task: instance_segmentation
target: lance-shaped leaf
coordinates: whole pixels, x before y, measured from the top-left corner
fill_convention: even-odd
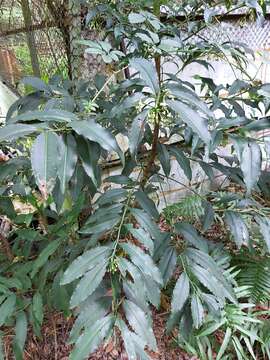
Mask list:
[[[186,156],[183,151],[175,147],[171,147],[173,148],[170,148],[170,152],[174,157],[175,155],[176,160],[182,169],[187,179],[191,181],[192,177],[192,172],[189,159]]]
[[[135,58],[130,61],[130,66],[135,69],[140,73],[142,79],[145,83],[153,92],[157,94],[159,91],[159,83],[156,70],[152,62],[148,60],[141,58]]]
[[[22,311],[17,315],[16,320],[15,332],[14,345],[15,349],[18,348],[19,353],[22,354],[26,340],[27,332],[27,319],[26,315],[24,311]]]
[[[92,141],[96,142],[104,149],[108,151],[115,151],[119,156],[123,164],[124,162],[124,156],[116,141],[115,137],[106,129],[92,120],[83,120],[81,121],[71,121],[70,125],[76,133]]]
[[[56,181],[59,164],[60,155],[59,150],[59,138],[55,133],[51,132],[44,132],[37,137],[32,147],[31,154],[31,161],[32,167],[36,180],[38,186],[43,196],[47,198],[52,191],[54,187]]]
[[[179,101],[171,100],[167,101],[167,102],[170,108],[178,114],[179,114],[180,118],[200,137],[202,141],[203,141],[207,144],[209,144],[211,140],[211,136],[208,130],[207,121],[203,118],[194,110],[185,104]]]
[[[131,208],[130,211],[137,221],[143,228],[149,232],[152,237],[156,240],[159,238],[160,238],[161,233],[158,227],[155,222],[153,222],[151,218],[147,213],[142,210],[135,208]]]
[[[191,310],[194,326],[198,329],[202,324],[204,317],[204,310],[201,302],[198,296],[197,295],[193,295],[192,297],[191,304]]]
[[[181,233],[184,237],[186,241],[187,241],[195,247],[203,251],[207,252],[208,250],[208,246],[207,242],[203,237],[199,236],[195,228],[190,224],[183,222],[181,223],[176,223],[175,225],[175,229],[177,233]]]
[[[35,260],[33,264],[33,268],[31,273],[31,277],[33,278],[39,270],[47,261],[50,256],[57,250],[60,245],[60,240],[55,240],[51,242],[40,252],[40,253],[36,260]]]
[[[149,250],[150,254],[153,254],[154,246],[153,240],[151,238],[148,232],[146,231],[142,228],[134,228],[132,224],[128,224],[124,226],[137,240]]]
[[[157,349],[156,340],[153,332],[152,325],[149,319],[145,313],[138,306],[132,302],[128,300],[125,300],[124,304],[123,302],[123,306],[125,313],[126,317],[129,323],[134,330],[141,338],[145,340],[150,349],[151,349],[155,351]]]
[[[177,260],[177,255],[175,250],[173,247],[169,246],[170,247],[167,247],[159,262],[159,268],[162,275],[164,282],[164,284],[165,286],[173,274],[174,271],[176,266]]]
[[[7,125],[1,128],[0,129],[0,141],[12,141],[31,134],[37,131],[38,130],[37,126],[22,124],[10,124],[12,125]]]
[[[61,281],[61,285],[68,284],[84,275],[87,271],[94,267],[103,260],[108,258],[110,254],[111,250],[111,246],[100,246],[87,251],[72,262],[66,270]]]
[[[76,143],[74,137],[70,134],[66,136],[61,138],[61,156],[58,169],[58,177],[60,181],[60,188],[62,193],[64,194],[66,189],[66,187],[74,172],[77,161]]]
[[[12,294],[1,304],[0,309],[0,326],[2,326],[5,322],[7,318],[11,315],[15,307],[16,301],[16,296],[13,294]]]
[[[253,142],[248,142],[244,145],[240,161],[240,166],[243,173],[244,179],[244,181],[246,185],[247,191],[248,196],[257,183],[258,180],[261,172],[262,159],[261,150],[258,144],[257,143],[252,141]]]
[[[159,143],[157,148],[158,152],[158,157],[160,161],[161,165],[165,175],[168,177],[170,174],[171,168],[170,159],[170,155],[168,150],[167,149],[166,145],[162,144]]]
[[[121,333],[122,338],[124,342],[125,349],[127,353],[128,357],[129,360],[133,360],[137,359],[137,355],[142,357],[139,357],[145,360],[150,360],[150,358],[144,350],[144,349],[147,344],[145,339],[140,337],[135,333],[129,330],[127,326],[123,320],[119,319],[118,318],[116,324],[119,329]]]
[[[163,281],[159,270],[155,264],[154,263],[151,257],[138,247],[132,244],[126,243],[124,243],[120,245],[123,249],[129,256],[131,260],[142,272],[143,273],[149,276],[158,283],[162,285]]]
[[[141,141],[142,141],[144,135],[145,129],[145,120],[147,113],[147,111],[145,111],[135,117],[132,123],[131,128],[128,135],[129,139],[129,146],[131,155],[136,158],[137,151]]]
[[[260,228],[260,232],[262,235],[265,241],[268,250],[270,253],[270,219],[266,217],[257,216],[256,219],[257,223],[258,223]]]
[[[79,139],[77,139],[78,150],[80,158],[82,162],[83,167],[85,171],[92,181],[95,186],[98,187],[100,183],[100,169],[98,165],[98,161],[100,157],[101,151],[100,145],[95,142],[90,141],[86,140],[82,137],[79,137]]]
[[[190,286],[189,279],[186,273],[183,272],[178,279],[175,286],[173,293],[172,299],[171,310],[173,313],[181,311],[189,296],[190,290]]]
[[[106,272],[106,269],[108,264],[108,260],[107,258],[103,258],[96,266],[90,269],[83,277],[79,282],[74,291],[71,298],[70,303],[71,308],[73,308],[77,306],[85,300],[93,293],[101,282]]]
[[[235,241],[235,242],[239,249],[243,244],[247,245],[249,238],[249,234],[247,226],[239,213],[231,211],[226,211],[225,216],[225,220],[229,227],[231,231]]]
[[[47,122],[69,122],[78,120],[77,116],[74,114],[64,110],[50,109],[45,111],[37,110],[33,111],[29,111],[20,115],[14,117],[10,119],[10,124],[11,122],[15,122],[34,121],[35,120]]]
[[[101,344],[105,337],[107,337],[110,331],[113,326],[114,318],[111,314],[107,316],[98,320],[88,328],[84,332],[78,339],[75,345],[75,347],[70,356],[70,360],[84,360]]]
[[[159,214],[157,210],[156,206],[153,200],[146,195],[142,190],[139,190],[135,192],[135,195],[137,201],[138,201],[142,208],[144,210],[151,216],[156,220],[160,219],[159,218]]]

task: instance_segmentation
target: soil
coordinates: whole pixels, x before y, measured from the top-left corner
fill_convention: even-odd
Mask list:
[[[29,332],[25,349],[23,360],[67,360],[72,348],[71,346],[66,343],[73,323],[73,319],[65,319],[62,314],[56,313],[46,320],[41,332],[42,334],[42,340],[36,337],[31,330]],[[199,360],[195,357],[190,357],[180,349],[172,345],[174,344],[171,336],[167,336],[164,332],[167,313],[153,313],[153,326],[158,345],[158,352],[149,354],[153,360]],[[128,358],[121,341],[117,346],[112,342],[102,346],[89,357],[89,360],[128,360]],[[11,333],[5,336],[3,346],[4,348],[5,360],[13,360],[12,347],[13,334]]]

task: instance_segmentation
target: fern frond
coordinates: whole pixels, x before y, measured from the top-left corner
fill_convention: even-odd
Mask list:
[[[200,219],[200,217],[204,215],[204,211],[203,202],[202,198],[198,195],[194,194],[190,195],[189,195],[184,198],[179,202],[172,205],[167,206],[164,210],[164,215],[166,220],[171,223],[171,222],[176,220],[179,218],[192,222]]]
[[[234,262],[237,268],[240,270],[237,276],[237,281],[240,286],[249,286],[249,296],[253,302],[258,303],[262,303],[268,301],[270,297],[270,279],[269,275],[270,267],[270,258],[252,258],[248,256],[244,255],[239,255],[234,258]]]

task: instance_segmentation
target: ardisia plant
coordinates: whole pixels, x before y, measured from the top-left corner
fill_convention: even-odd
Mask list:
[[[42,337],[41,329],[45,311],[57,310],[76,317],[69,339],[74,346],[70,356],[72,360],[86,359],[103,341],[123,341],[129,359],[151,359],[150,351],[158,351],[152,325],[152,308],[159,309],[164,296],[170,303],[167,330],[179,329],[179,337],[174,340],[192,353],[204,359],[211,359],[218,353],[219,359],[256,357],[253,342],[261,344],[260,354],[269,354],[269,340],[251,301],[252,273],[243,285],[242,267],[230,256],[246,250],[253,260],[267,259],[270,248],[269,188],[270,174],[266,164],[270,156],[270,145],[261,135],[261,130],[269,129],[270,85],[256,81],[248,75],[246,68],[253,55],[243,44],[236,42],[214,43],[199,34],[219,22],[224,15],[242,7],[252,19],[259,21],[264,16],[265,4],[261,1],[220,1],[221,15],[216,12],[215,1],[206,2],[197,0],[176,2],[148,1],[109,1],[93,6],[86,19],[89,26],[103,27],[104,39],[99,41],[81,40],[87,52],[100,55],[111,74],[97,74],[94,82],[65,80],[55,77],[46,83],[30,76],[23,81],[35,89],[10,107],[5,126],[0,129],[1,149],[9,154],[9,160],[0,162],[0,209],[2,216],[2,229],[0,243],[0,326],[13,326],[15,330],[13,346],[16,359],[22,359],[29,323],[37,336]],[[168,180],[177,182],[171,171],[171,159],[177,162],[190,185],[184,185],[191,193],[179,205],[173,204],[162,215],[155,204],[163,184]],[[243,79],[236,79],[228,85],[215,84],[215,80],[197,75],[196,84],[183,80],[182,75],[190,63],[210,68],[212,58],[227,62]],[[195,166],[199,167],[212,184],[217,173],[222,174],[224,184],[229,179],[231,186],[204,194],[192,184]],[[219,242],[208,239],[208,232],[214,224],[226,230]],[[102,172],[108,161],[120,169],[116,175],[105,177]],[[223,331],[220,351],[209,334],[216,330]],[[168,73],[167,63],[174,63],[176,70]],[[264,300],[269,294],[268,282],[263,290]],[[168,223],[162,227],[158,226],[161,216]],[[123,148],[123,138],[128,145]]]

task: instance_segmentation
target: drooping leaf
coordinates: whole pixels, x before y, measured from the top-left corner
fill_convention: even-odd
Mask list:
[[[211,136],[209,132],[206,120],[199,115],[196,111],[189,107],[185,104],[179,101],[171,100],[167,101],[167,102],[170,108],[176,112],[180,117],[206,144],[209,144],[211,140]]]
[[[6,142],[16,140],[20,138],[38,131],[38,127],[37,126],[21,124],[11,124],[0,128],[0,141],[4,142],[5,140]]]
[[[109,315],[101,319],[99,319],[86,330],[84,332],[78,339],[73,350],[70,355],[70,360],[83,360],[87,358],[91,353],[95,351],[95,350],[108,335],[113,325],[114,319],[113,315]]]
[[[89,270],[94,267],[100,262],[105,259],[107,259],[111,251],[111,246],[100,246],[85,252],[84,254],[80,256],[71,263],[64,273],[61,283],[62,285],[67,284],[79,278],[85,274]]]
[[[135,117],[132,123],[129,133],[129,146],[131,155],[136,158],[136,156],[138,149],[139,145],[143,138],[145,130],[145,120],[147,113],[146,111],[145,111]]]
[[[71,135],[67,135],[66,137],[62,137],[61,146],[61,152],[60,156],[61,156],[58,169],[58,177],[60,181],[60,185],[61,191],[64,194],[66,190],[66,187],[73,174],[74,173],[77,160],[76,142],[75,141],[74,137]]]
[[[225,220],[229,227],[231,231],[235,241],[239,249],[243,244],[247,245],[249,238],[249,234],[247,226],[239,213],[232,211],[226,211],[225,214]]]
[[[47,261],[50,256],[57,250],[60,245],[60,240],[55,240],[51,242],[41,251],[41,252],[37,258],[34,262],[31,274],[31,278],[32,278],[36,275],[39,270]]]
[[[131,209],[130,210],[131,214],[134,216],[137,221],[144,229],[148,231],[155,241],[156,240],[161,237],[160,236],[161,233],[158,227],[155,222],[153,222],[149,215],[145,212],[142,210],[134,208],[133,208]]]
[[[151,257],[138,247],[132,244],[126,243],[121,244],[121,246],[127,254],[128,254],[131,259],[131,260],[142,272],[143,273],[149,276],[158,283],[161,284],[163,283],[160,272],[156,265],[154,263]]]
[[[158,150],[158,157],[165,175],[168,177],[170,174],[171,168],[170,159],[170,155],[166,145],[162,144],[159,143],[157,148]]]
[[[173,293],[171,307],[171,311],[174,313],[181,311],[189,296],[190,290],[190,284],[189,279],[186,273],[183,272],[179,277],[176,283]]]
[[[59,138],[55,133],[51,132],[42,132],[36,139],[32,147],[31,154],[31,161],[32,167],[36,180],[38,186],[43,196],[47,198],[52,191],[54,187],[56,181],[59,164],[60,155],[59,150]]]
[[[190,182],[192,178],[192,172],[189,159],[185,156],[184,152],[179,149],[176,147],[172,147],[171,149],[170,147],[170,152],[174,157],[175,155],[176,160],[182,169],[185,175]]]
[[[89,296],[93,293],[101,282],[106,272],[106,269],[108,264],[108,260],[107,258],[103,258],[96,266],[90,269],[83,277],[79,282],[74,291],[71,298],[70,303],[71,308],[73,308],[77,306],[85,300]]]
[[[232,331],[230,327],[227,327],[223,341],[216,358],[217,360],[221,360],[223,355],[225,352],[229,344],[231,337]]]
[[[197,295],[193,295],[191,301],[191,309],[193,321],[195,328],[198,329],[202,324],[204,317],[204,310],[201,302],[199,297]]]
[[[35,318],[39,325],[42,325],[43,320],[44,316],[43,304],[43,300],[41,294],[38,292],[37,291],[33,297],[33,314]]]
[[[194,227],[190,224],[183,222],[175,224],[175,228],[177,232],[182,234],[187,241],[195,247],[203,251],[207,252],[208,250],[208,246],[207,242],[203,237],[199,236],[197,232]]]
[[[149,250],[150,254],[153,254],[154,246],[153,240],[151,238],[148,232],[141,228],[137,229],[138,228],[134,228],[132,224],[129,224],[125,225],[126,229],[143,245]]]
[[[157,349],[156,340],[153,332],[152,325],[147,316],[137,305],[132,302],[128,300],[124,300],[123,306],[125,313],[127,319],[130,325],[134,330],[141,338],[145,340],[150,349],[154,350],[155,351]]]
[[[13,294],[11,294],[11,295],[7,297],[5,301],[1,304],[0,309],[0,326],[4,325],[5,322],[8,317],[12,314],[15,307],[16,301],[16,296]]]
[[[144,359],[150,360],[150,358],[144,350],[145,346],[147,345],[145,339],[130,331],[124,321],[120,319],[117,319],[117,323],[116,324],[119,329],[121,333],[122,338],[124,342],[126,353],[127,351],[128,358],[129,360],[133,360],[137,358],[137,355],[140,355],[140,353],[143,353],[144,357]]]
[[[265,241],[268,250],[270,253],[270,219],[266,217],[256,217],[256,221],[258,222],[260,229],[260,231]]]
[[[35,89],[40,91],[44,91],[45,92],[50,93],[50,88],[44,81],[37,77],[31,76],[25,76],[21,81],[22,84],[26,85],[31,86]]]
[[[77,145],[79,155],[82,162],[82,165],[86,173],[90,178],[95,186],[98,187],[100,184],[101,178],[101,174],[100,169],[98,163],[100,157],[101,151],[101,149],[98,143],[86,140],[82,137],[79,137],[79,139],[77,139]]]
[[[156,94],[159,92],[159,84],[156,70],[152,62],[148,60],[141,58],[135,58],[130,61],[130,66],[138,71],[141,76],[142,79],[149,88]]]
[[[27,334],[27,318],[25,312],[24,313],[23,311],[18,314],[16,319],[15,334],[14,342],[19,349],[19,350],[22,354],[26,340]]]
[[[47,122],[69,122],[78,120],[77,116],[74,114],[70,112],[64,110],[52,109],[48,109],[50,110],[43,111],[39,110],[31,111],[26,112],[20,115],[14,117],[10,119],[10,123],[13,122],[20,122],[37,120]]]
[[[159,262],[159,268],[162,275],[164,282],[164,284],[165,286],[173,274],[174,271],[176,266],[177,260],[177,255],[175,250],[174,247],[170,246],[168,246],[161,258]]]
[[[240,161],[240,166],[244,176],[244,181],[246,185],[247,191],[248,196],[257,183],[258,180],[261,172],[262,161],[262,157],[261,152],[259,145],[255,142],[251,141],[253,142],[248,142],[244,145]]]
[[[81,121],[72,121],[70,124],[74,131],[86,138],[92,141],[96,142],[104,149],[108,151],[115,151],[119,156],[123,164],[124,162],[124,156],[115,139],[111,133],[100,125],[96,123],[92,120],[83,120]]]
[[[140,190],[139,190],[135,192],[135,195],[137,201],[138,201],[144,211],[145,211],[156,220],[160,219],[159,218],[159,214],[157,210],[156,206],[153,200],[146,195],[144,191]]]

